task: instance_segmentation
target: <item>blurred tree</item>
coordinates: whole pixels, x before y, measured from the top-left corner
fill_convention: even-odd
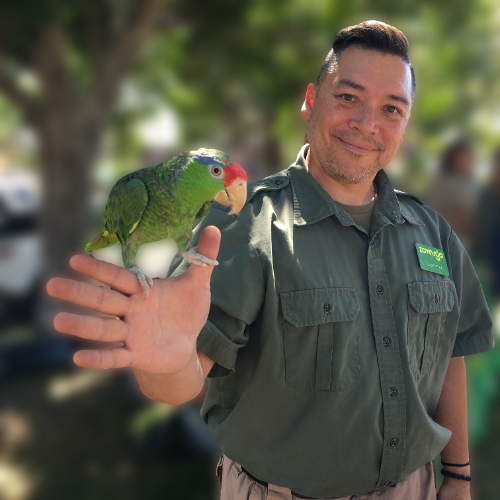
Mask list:
[[[496,133],[487,127],[488,119],[493,117],[500,94],[496,69],[500,63],[500,54],[495,45],[499,26],[498,5],[490,0],[429,0],[397,2],[382,0],[357,0],[349,2],[314,0],[244,0],[237,2],[222,0],[212,2],[171,0],[168,11],[175,17],[175,23],[155,37],[144,57],[135,68],[134,81],[145,91],[153,91],[176,109],[181,118],[186,144],[209,142],[223,149],[229,144],[232,149],[241,145],[253,155],[262,175],[287,165],[294,157],[305,131],[299,112],[306,84],[314,80],[337,31],[344,26],[372,18],[392,23],[404,31],[410,40],[410,55],[417,74],[417,100],[411,124],[418,146],[413,149],[437,153],[444,143],[443,132],[455,128],[460,133],[493,142]]]
[[[0,90],[20,111],[39,139],[39,160],[43,182],[44,200],[41,221],[45,244],[46,272],[51,275],[62,273],[70,254],[80,249],[91,220],[89,216],[90,168],[99,150],[99,141],[109,118],[120,84],[159,23],[161,10],[164,5],[163,0],[140,0],[91,2],[82,0],[20,0],[0,2]]]

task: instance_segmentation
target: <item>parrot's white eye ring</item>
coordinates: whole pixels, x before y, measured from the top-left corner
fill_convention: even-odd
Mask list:
[[[213,166],[211,170],[211,172],[214,176],[218,176],[220,175],[222,171],[221,167],[217,166]]]

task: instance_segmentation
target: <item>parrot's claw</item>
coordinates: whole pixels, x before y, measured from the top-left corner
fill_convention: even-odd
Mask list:
[[[148,297],[151,289],[153,285],[153,280],[144,273],[138,266],[135,265],[127,269],[136,274],[136,275],[143,290],[144,294],[144,300]]]
[[[197,252],[197,247],[193,247],[188,251],[183,253],[182,256],[185,260],[191,264],[195,264],[204,267],[206,267],[210,265],[214,266],[218,265],[218,262],[207,257]]]

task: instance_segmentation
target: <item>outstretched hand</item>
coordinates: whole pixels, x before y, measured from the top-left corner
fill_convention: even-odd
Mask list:
[[[75,353],[73,362],[82,367],[105,369],[110,368],[131,367],[149,372],[167,374],[176,372],[186,366],[193,354],[197,337],[207,319],[210,305],[210,277],[214,266],[204,267],[193,265],[183,274],[175,278],[156,280],[147,299],[143,301],[143,291],[135,275],[128,270],[87,256],[78,255],[71,258],[70,266],[75,270],[108,285],[113,289],[107,289],[86,283],[60,278],[51,279],[46,286],[49,295],[120,319],[86,316],[67,313],[58,313],[53,321],[57,331],[87,339],[109,342],[121,342],[123,346],[92,350],[83,350]],[[208,226],[201,234],[198,244],[198,252],[212,259],[216,259],[220,242],[220,231],[213,226]]]

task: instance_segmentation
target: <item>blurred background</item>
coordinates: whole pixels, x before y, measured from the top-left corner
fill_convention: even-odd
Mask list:
[[[417,95],[402,149],[387,170],[397,188],[417,194],[446,217],[469,249],[488,300],[498,338],[500,326],[500,3],[495,0],[350,0],[211,0],[101,0],[1,0],[0,5],[0,500],[51,499],[216,499],[217,487],[214,469],[220,451],[198,415],[203,396],[181,408],[152,403],[140,395],[132,374],[126,370],[97,372],[75,369],[70,356],[82,343],[52,332],[53,314],[67,306],[48,299],[43,288],[49,276],[71,276],[67,260],[100,232],[103,208],[112,184],[126,173],[170,158],[179,152],[204,146],[223,150],[245,167],[254,181],[292,164],[303,141],[306,126],[299,113],[307,83],[313,82],[339,28],[374,18],[400,27],[410,41],[410,57],[416,73]],[[500,351],[467,357],[470,437],[474,500],[495,500],[500,490]],[[175,247],[162,243],[141,249],[142,268],[151,276],[164,276]],[[99,258],[120,262],[119,249],[112,247]]]

